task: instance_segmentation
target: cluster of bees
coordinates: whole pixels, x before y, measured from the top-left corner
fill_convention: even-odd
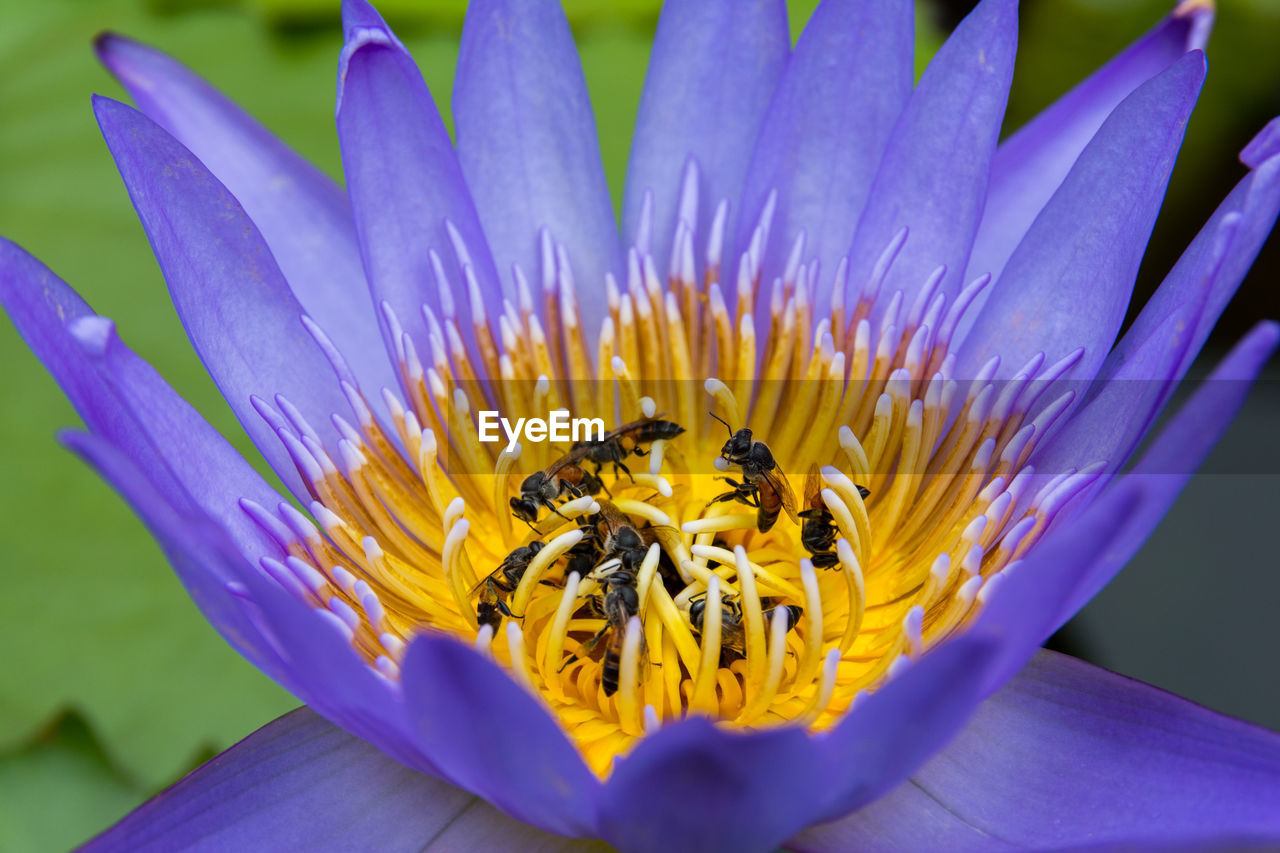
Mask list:
[[[638,526],[610,500],[600,499],[598,512],[586,518],[583,539],[567,552],[566,576],[571,572],[597,581],[602,591],[586,601],[591,614],[604,620],[604,626],[565,662],[566,666],[582,655],[601,660],[601,683],[606,697],[617,691],[623,642],[629,620],[639,612],[638,571],[650,547],[665,531],[652,525]],[[816,468],[807,476],[804,509],[798,512],[793,491],[766,442],[753,439],[751,429],[736,429],[713,414],[730,432],[718,459],[740,472],[740,478],[721,477],[732,487],[707,504],[736,501],[756,509],[758,531],[769,532],[783,512],[801,527],[801,541],[816,568],[829,568],[840,564],[834,548],[839,530],[821,497]],[[611,465],[615,475],[632,477],[626,463],[632,456],[643,457],[655,441],[672,439],[686,431],[680,424],[653,416],[621,426],[595,440],[575,443],[568,453],[522,482],[519,495],[509,499],[513,515],[533,527],[544,509],[559,515],[558,503],[607,491],[600,476],[603,466]],[[545,544],[537,539],[512,551],[475,589],[478,623],[497,629],[503,617],[522,618],[507,606],[525,572]],[[724,598],[721,609],[722,666],[745,654],[742,605],[737,598]],[[657,576],[673,596],[686,586],[665,548],[660,551]],[[780,611],[785,617],[788,631],[800,621],[803,608],[763,599],[766,624]],[[694,631],[702,632],[706,606],[706,593],[691,598],[688,613]]]

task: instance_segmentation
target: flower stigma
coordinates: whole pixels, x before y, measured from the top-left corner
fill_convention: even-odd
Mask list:
[[[262,559],[263,570],[326,617],[374,670],[395,684],[410,638],[426,630],[453,634],[488,655],[548,706],[594,771],[603,777],[646,731],[697,714],[743,729],[796,724],[817,732],[834,724],[853,703],[970,622],[1001,578],[1043,534],[1058,512],[1098,476],[1099,466],[1037,477],[1026,460],[1074,398],[1054,383],[1076,362],[1079,351],[1053,364],[1040,354],[1008,381],[995,382],[995,359],[964,382],[953,377],[952,335],[989,276],[947,295],[940,268],[911,299],[880,289],[909,232],[895,234],[865,282],[850,281],[845,263],[836,270],[830,306],[813,304],[819,266],[804,262],[804,234],[795,239],[783,272],[765,287],[761,271],[774,205],[769,199],[741,256],[722,266],[727,203],[719,204],[706,235],[681,216],[667,276],[648,251],[648,219],[628,257],[625,282],[606,281],[608,310],[596,337],[584,330],[567,253],[543,230],[540,288],[517,272],[514,294],[493,317],[467,267],[465,246],[454,246],[465,281],[440,284],[470,297],[470,329],[462,329],[450,298],[439,311],[423,307],[426,340],[414,340],[388,305],[381,307],[402,387],[382,390],[378,415],[324,331],[304,321],[332,363],[356,419],[332,416],[339,440],[328,446],[285,398],[253,401],[287,449],[311,495],[311,520],[285,502],[273,509],[242,500],[242,508],[290,554],[284,560]],[[515,418],[561,410],[605,422],[605,437],[580,443],[480,441],[477,414],[481,409]],[[698,180],[693,162],[686,169],[681,211],[696,210]]]

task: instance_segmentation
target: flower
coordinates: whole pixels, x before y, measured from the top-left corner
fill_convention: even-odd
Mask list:
[[[254,443],[306,513],[281,497],[47,268],[7,241],[0,252],[0,299],[90,428],[62,439],[114,485],[149,525],[205,615],[243,655],[313,708],[285,716],[156,799],[94,843],[99,850],[150,845],[511,846],[550,842],[541,832],[605,840],[625,850],[916,847],[1264,843],[1279,838],[1280,742],[1272,735],[1038,648],[1141,544],[1226,424],[1280,335],[1266,323],[1246,337],[1127,473],[1122,473],[1266,238],[1280,208],[1280,138],[1273,123],[1243,153],[1250,172],[1212,218],[1130,329],[1117,340],[1133,281],[1204,72],[1210,4],[1187,0],[1147,36],[998,147],[1015,48],[1016,0],[982,0],[912,85],[911,3],[822,3],[792,52],[780,2],[671,2],[663,11],[638,121],[620,239],[604,183],[586,92],[565,18],[555,5],[482,0],[469,8],[455,89],[456,151],[409,54],[369,5],[347,0],[337,108],[346,194],[167,56],[113,35],[97,48],[141,109],[97,97],[94,110],[195,347]],[[481,441],[486,408],[516,420],[565,409],[623,430],[580,446]],[[469,805],[471,791],[528,827]]]

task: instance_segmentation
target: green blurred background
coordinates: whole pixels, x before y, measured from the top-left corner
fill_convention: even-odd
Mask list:
[[[55,430],[76,423],[75,414],[6,321],[0,322],[0,590],[0,850],[58,850],[84,840],[209,756],[297,703],[226,648],[189,602],[155,545],[119,499],[52,441]],[[160,46],[205,75],[331,175],[341,175],[332,118],[334,66],[340,42],[336,2],[301,0],[6,0],[0,13],[0,232],[40,257],[118,324],[123,336],[241,448],[251,450],[187,343],[145,239],[91,117],[89,94],[124,95],[93,58],[90,41],[99,30],[113,29]],[[1140,300],[1154,285],[1242,172],[1235,153],[1280,107],[1280,0],[1225,0],[1210,49],[1211,71],[1138,286]],[[1015,127],[1156,21],[1169,5],[1162,0],[1025,0],[1018,67],[1007,127]],[[658,8],[656,0],[566,0],[596,108],[605,165],[616,200],[621,194],[631,130]],[[1166,595],[1155,607],[1138,586],[1129,598],[1101,598],[1062,642],[1098,661],[1176,689],[1223,710],[1280,727],[1280,696],[1177,681],[1196,661],[1156,654],[1147,664],[1138,650],[1186,627]],[[460,0],[388,0],[381,7],[414,53],[445,114],[464,5]],[[1280,241],[1273,241],[1210,346],[1217,350],[1262,316],[1279,316]],[[1225,484],[1217,523],[1245,525],[1275,517],[1276,477],[1250,484],[1240,511],[1240,479]],[[921,4],[920,39],[925,56],[972,3],[938,1]],[[1150,547],[1126,575],[1168,583],[1168,561]],[[1260,444],[1276,421],[1275,395],[1254,407]],[[1264,544],[1244,537],[1240,562],[1260,563]],[[804,22],[815,0],[793,4],[793,30]],[[1270,659],[1266,644],[1256,658],[1236,659],[1239,672]],[[1199,525],[1214,508],[1182,507]],[[1120,620],[1127,626],[1117,642],[1108,626]],[[1257,471],[1280,472],[1274,454]],[[1224,602],[1223,621],[1241,616]],[[1140,607],[1136,624],[1126,608]]]

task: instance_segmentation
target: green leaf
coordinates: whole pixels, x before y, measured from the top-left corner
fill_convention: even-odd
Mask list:
[[[0,757],[0,849],[36,852],[66,850],[104,829],[144,799],[147,792],[137,783],[115,769],[80,716],[67,713],[26,745]]]

